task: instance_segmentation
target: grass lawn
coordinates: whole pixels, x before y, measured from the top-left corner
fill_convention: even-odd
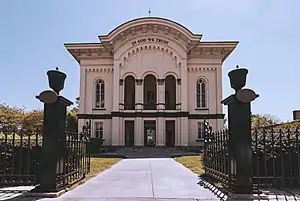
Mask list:
[[[69,190],[71,190],[84,183],[88,180],[95,176],[99,173],[108,169],[113,165],[120,161],[122,159],[118,158],[105,158],[91,157],[91,163],[90,172],[85,179],[82,180],[77,183],[76,183],[69,188]]]
[[[187,156],[177,157],[173,158],[176,159],[174,160],[182,164],[189,169],[195,173],[199,175],[203,174],[204,173],[202,161],[202,156],[201,154],[197,156]]]

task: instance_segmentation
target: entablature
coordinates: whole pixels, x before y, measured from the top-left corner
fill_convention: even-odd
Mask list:
[[[221,60],[221,62],[224,62],[227,57],[233,52],[239,42],[237,41],[231,41],[227,42],[200,42],[197,47],[196,47],[189,52],[188,54],[188,58],[210,58],[218,60]]]
[[[111,54],[106,48],[105,49],[101,43],[66,43],[65,46],[72,56],[76,59],[79,64],[81,60],[100,59],[105,59],[109,58],[111,59],[113,58],[113,54]]]

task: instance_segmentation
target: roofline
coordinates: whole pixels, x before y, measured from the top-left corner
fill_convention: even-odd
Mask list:
[[[239,41],[200,41],[199,46],[203,46],[207,45],[211,46],[216,45],[233,45],[237,46],[235,45],[239,44]]]
[[[178,25],[183,28],[191,34],[193,35],[197,35],[202,36],[202,34],[193,34],[193,32],[186,27],[181,24],[177,22],[166,18],[160,17],[141,17],[139,18],[135,18],[125,22],[119,25],[112,30],[106,35],[99,35],[102,36],[107,36],[114,32],[115,31],[119,28],[123,26],[138,20],[151,19],[165,20],[175,24]]]
[[[64,46],[68,49],[77,49],[92,48],[101,48],[103,47],[101,43],[65,43]]]
[[[173,26],[174,29],[180,32],[185,35],[191,40],[195,40],[200,41],[203,35],[204,34],[195,34],[185,26],[175,21],[169,19],[158,17],[144,17],[140,18],[137,18],[133,19],[121,24],[105,35],[98,35],[99,40],[103,42],[115,37],[116,35],[124,29],[128,29],[129,27],[137,25],[141,25],[147,23],[147,19],[148,21],[148,23],[153,23],[166,24],[171,27]]]

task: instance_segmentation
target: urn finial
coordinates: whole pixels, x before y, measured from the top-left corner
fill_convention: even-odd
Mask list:
[[[239,64],[238,66],[237,64],[236,69],[235,69],[229,72],[228,75],[230,79],[230,82],[231,86],[236,92],[243,88],[246,84],[246,80],[248,71],[246,68],[239,68]]]
[[[64,83],[67,76],[66,74],[60,71],[58,67],[56,67],[56,70],[51,70],[47,71],[48,80],[49,84],[49,87],[58,94],[64,87]]]

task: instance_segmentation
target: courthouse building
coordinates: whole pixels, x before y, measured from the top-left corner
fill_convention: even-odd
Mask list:
[[[221,103],[222,97],[222,64],[239,43],[235,41],[221,42],[209,42],[201,41],[202,35],[192,33],[189,29],[178,23],[167,19],[155,17],[146,17],[132,20],[120,25],[106,35],[99,35],[99,43],[80,43],[64,44],[70,53],[78,62],[80,66],[80,104],[78,117],[80,130],[87,119],[91,119],[92,125],[92,136],[98,138],[103,137],[105,146],[128,146],[191,147],[203,145],[203,122],[205,117],[216,131],[224,127],[224,116]]]

